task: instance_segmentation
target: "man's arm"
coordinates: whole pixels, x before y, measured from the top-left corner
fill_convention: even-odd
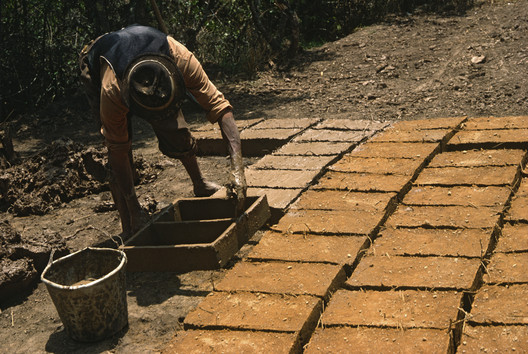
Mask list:
[[[231,158],[230,190],[227,192],[237,199],[237,212],[241,213],[244,209],[244,204],[247,191],[247,186],[244,169],[241,147],[240,135],[231,110],[228,110],[223,116],[218,119],[218,123],[220,127],[224,141],[225,141]]]

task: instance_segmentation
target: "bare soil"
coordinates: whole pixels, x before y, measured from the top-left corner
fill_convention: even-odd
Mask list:
[[[458,116],[491,116],[528,115],[528,0],[480,1],[464,15],[432,14],[420,9],[411,14],[389,18],[386,22],[362,28],[342,39],[305,51],[286,67],[275,65],[252,80],[214,80],[234,105],[237,119],[266,118],[336,118],[387,121]],[[35,114],[21,116],[13,122],[14,148],[21,160],[0,172],[0,342],[4,352],[158,352],[181,327],[183,319],[223,277],[224,270],[181,273],[134,273],[127,276],[129,326],[114,338],[93,344],[73,342],[66,334],[45,287],[38,279],[51,254],[56,257],[89,246],[115,246],[120,232],[120,223],[106,183],[106,158],[101,139],[91,118],[84,99],[80,93],[73,99],[55,104]],[[152,214],[178,198],[192,196],[191,183],[179,162],[164,157],[158,150],[153,132],[144,122],[137,119],[134,123],[134,152],[139,176],[137,190],[142,206]],[[227,181],[229,164],[225,157],[200,157],[200,161],[204,176],[221,184]],[[206,124],[203,112],[189,103],[184,109],[188,120],[194,127]],[[254,240],[235,257],[234,264],[254,244]],[[246,158],[247,166],[259,158]]]

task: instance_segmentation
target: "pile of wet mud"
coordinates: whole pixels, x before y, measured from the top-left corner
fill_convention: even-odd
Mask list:
[[[0,211],[10,213],[16,216],[42,215],[74,199],[108,190],[108,182],[110,175],[105,148],[98,149],[91,147],[87,148],[83,145],[68,139],[61,139],[55,141],[30,158],[16,165],[6,169],[0,173]],[[135,159],[135,168],[138,174],[138,183],[146,183],[156,178],[155,168],[140,157]]]
[[[45,231],[37,235],[33,235],[29,238],[24,237],[12,227],[6,220],[0,223],[0,300],[6,299],[16,294],[23,292],[37,282],[39,275],[43,270],[49,261],[53,253],[56,257],[68,254],[66,244],[59,234]]]

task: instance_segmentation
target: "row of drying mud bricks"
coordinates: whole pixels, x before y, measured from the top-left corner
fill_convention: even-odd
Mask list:
[[[519,166],[525,163],[528,137],[528,117],[507,117],[503,118],[452,118],[398,123],[346,155],[328,168],[315,185],[307,189],[272,229],[267,231],[246,259],[236,265],[204,300],[185,320],[186,331],[180,333],[168,347],[168,351],[205,352],[367,352],[371,351],[448,352],[478,352],[483,350],[526,349],[528,345],[528,311],[524,300],[528,291],[528,232],[527,225],[528,181],[521,181]]]

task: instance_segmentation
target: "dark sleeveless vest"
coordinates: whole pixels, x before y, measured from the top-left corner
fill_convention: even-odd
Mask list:
[[[154,54],[162,54],[170,56],[170,51],[167,39],[167,35],[160,31],[151,27],[137,25],[133,25],[120,30],[105,34],[97,40],[87,54],[90,73],[94,84],[100,86],[101,82],[100,73],[100,58],[103,57],[110,63],[119,81],[122,80],[127,67],[138,56],[149,53]]]

